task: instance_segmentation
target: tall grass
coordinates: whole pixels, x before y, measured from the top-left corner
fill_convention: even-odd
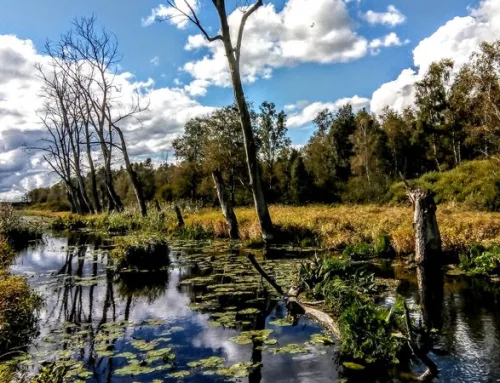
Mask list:
[[[63,214],[57,214],[52,224],[52,228],[61,230],[68,229],[72,230],[76,229],[85,228],[113,233],[123,234],[130,231],[157,232],[164,232],[175,223],[174,215],[166,210],[158,211],[150,206],[148,217],[143,217],[135,207],[127,207],[121,212],[103,213],[91,215]]]
[[[390,246],[397,254],[410,254],[414,248],[414,234],[412,224],[413,214],[411,206],[347,205],[328,205],[290,206],[274,205],[269,208],[276,228],[278,240],[282,243],[300,246],[317,246],[325,248],[342,250],[350,246],[365,243],[375,248],[384,240],[386,247]],[[229,238],[228,229],[219,209],[207,208],[183,211],[186,227],[178,230],[175,214],[172,209],[165,209],[159,212],[151,208],[148,217],[142,217],[135,209],[129,208],[122,212],[117,213],[82,216],[69,214],[56,216],[53,226],[60,229],[73,229],[85,227],[95,230],[121,234],[136,231],[148,233],[165,233],[193,239],[220,238]],[[448,252],[461,252],[471,244],[477,244],[487,247],[500,243],[500,213],[469,211],[460,206],[448,204],[438,206],[437,217],[443,241],[443,249]],[[260,229],[254,209],[249,207],[235,209],[238,220],[241,240],[249,242],[257,242],[261,240]]]
[[[412,253],[414,246],[414,236],[412,224],[413,214],[411,207],[380,206],[370,205],[340,205],[334,206],[316,205],[297,207],[276,205],[270,207],[271,215],[275,224],[282,231],[309,233],[317,243],[326,248],[342,249],[350,245],[365,243],[375,245],[379,243],[382,236],[387,235],[395,252],[402,254]],[[437,216],[443,240],[444,251],[458,251],[464,249],[472,242],[488,246],[500,242],[500,214],[474,211],[465,211],[458,207],[438,206]],[[195,214],[185,215],[186,226],[199,225],[219,237],[227,237],[227,230],[220,212],[214,209],[205,209]],[[250,208],[237,208],[236,213],[240,226],[240,235],[243,240],[258,240],[261,236],[254,209]],[[290,238],[290,244],[295,239]]]

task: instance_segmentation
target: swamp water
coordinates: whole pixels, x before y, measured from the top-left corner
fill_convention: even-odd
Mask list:
[[[237,250],[231,250],[226,243],[181,242],[170,245],[170,267],[156,272],[130,272],[115,274],[108,262],[109,243],[83,234],[77,234],[67,238],[46,237],[43,243],[22,251],[11,271],[28,276],[31,286],[43,295],[44,303],[39,322],[40,332],[29,349],[30,358],[21,362],[29,372],[37,369],[40,362],[56,360],[59,365],[66,365],[71,381],[100,382],[221,382],[239,379],[250,382],[331,382],[339,375],[333,347],[324,345],[328,340],[318,325],[302,316],[294,323],[288,319],[285,304],[274,292],[265,290],[260,278],[246,257]],[[265,264],[266,270],[284,285],[292,272],[291,260],[276,260]]]
[[[30,358],[20,362],[27,371],[35,371],[41,362],[56,360],[58,364],[67,366],[69,381],[86,382],[221,382],[239,380],[246,382],[342,382],[392,381],[350,373],[348,378],[336,359],[336,345],[328,345],[320,327],[305,317],[290,318],[284,303],[261,279],[243,253],[225,243],[187,242],[172,243],[170,251],[171,265],[164,270],[156,272],[133,272],[114,274],[108,262],[109,243],[96,237],[76,233],[68,238],[46,237],[44,242],[20,253],[11,271],[28,276],[33,288],[40,292],[45,302],[40,314],[40,332],[29,349]],[[441,371],[439,382],[500,382],[500,293],[488,283],[461,277],[445,277],[442,290],[431,293],[434,298],[429,319],[440,331],[435,337],[430,355]],[[397,289],[414,308],[420,301],[415,275],[401,267],[378,267],[374,270],[379,277],[402,281]],[[296,259],[271,253],[268,258],[272,259],[261,264],[285,289],[290,285]],[[380,303],[393,304],[395,296],[389,292]],[[424,369],[415,361],[414,368],[418,372]]]

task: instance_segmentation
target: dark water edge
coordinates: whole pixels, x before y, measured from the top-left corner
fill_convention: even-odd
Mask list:
[[[231,249],[226,243],[182,242],[172,244],[170,253],[172,264],[168,269],[153,272],[115,274],[109,266],[107,254],[109,243],[102,238],[79,234],[68,238],[47,236],[44,243],[24,250],[18,256],[12,271],[29,277],[30,284],[46,299],[40,315],[40,333],[29,350],[35,361],[66,357],[82,362],[84,373],[79,380],[89,382],[150,382],[157,381],[221,382],[229,380],[219,375],[206,375],[215,368],[191,368],[188,364],[204,358],[223,357],[225,368],[240,363],[260,364],[249,372],[249,376],[238,380],[245,382],[398,382],[403,379],[353,373],[343,370],[336,358],[335,346],[310,344],[311,336],[323,332],[317,324],[302,316],[294,325],[282,327],[271,323],[288,315],[284,302],[270,292],[263,290],[261,282],[238,249]],[[397,292],[405,297],[418,323],[426,316],[436,330],[429,354],[441,371],[439,382],[500,382],[500,289],[484,279],[445,276],[441,287],[432,291],[432,307],[423,313],[415,272],[398,266],[383,265],[373,269],[378,276],[400,281]],[[119,354],[132,353],[142,360],[148,351],[135,348],[142,341],[147,349],[155,341],[153,351],[169,349],[176,358],[149,363],[152,369],[170,364],[171,368],[152,371],[138,375],[116,374],[131,362]],[[241,345],[229,339],[245,331],[260,331],[264,329],[274,330],[268,339],[276,339],[276,345],[266,345],[257,340]],[[279,279],[295,260],[281,251],[268,254],[273,275]],[[227,308],[232,312],[242,312],[249,308],[258,309],[258,313],[237,315],[227,327],[214,323]],[[298,353],[274,353],[275,349],[291,344],[307,348]],[[395,294],[388,293],[380,304],[394,304]],[[181,379],[168,374],[186,370],[190,374]],[[423,371],[423,367],[415,360],[413,366],[415,371]],[[32,372],[37,370],[37,363],[24,367]]]

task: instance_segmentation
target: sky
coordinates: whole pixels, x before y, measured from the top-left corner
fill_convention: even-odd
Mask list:
[[[457,71],[483,40],[492,41],[500,38],[500,0],[275,0],[264,0],[264,5],[247,20],[242,51],[242,74],[247,98],[256,105],[268,99],[287,112],[289,133],[295,146],[305,144],[313,131],[312,121],[321,109],[335,110],[349,101],[355,109],[366,108],[378,115],[386,105],[399,110],[414,103],[414,83],[422,77],[432,62],[445,58],[454,59]],[[24,146],[35,143],[45,135],[36,112],[41,108],[40,85],[34,65],[45,60],[44,45],[47,40],[57,41],[62,34],[69,30],[74,17],[96,15],[99,24],[116,34],[123,57],[117,79],[125,98],[138,89],[149,104],[149,109],[140,115],[141,124],[130,122],[123,126],[134,159],[163,158],[171,149],[171,141],[182,132],[184,124],[191,118],[210,113],[215,108],[230,104],[233,100],[226,60],[220,42],[208,43],[194,26],[181,17],[158,21],[171,15],[172,10],[159,0],[93,0],[68,2],[64,0],[18,0],[14,2],[0,0],[1,9],[0,18],[0,200],[18,200],[29,190],[57,182],[57,177],[51,172],[40,153],[22,150]],[[209,34],[217,34],[219,21],[210,0],[189,0]],[[231,29],[235,31],[242,14],[240,7],[250,3],[244,0],[226,0]],[[182,7],[185,0],[176,0]]]

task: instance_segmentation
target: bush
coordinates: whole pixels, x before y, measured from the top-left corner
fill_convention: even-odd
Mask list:
[[[41,298],[31,290],[26,279],[20,276],[15,276],[9,275],[0,270],[0,356],[5,354],[13,349],[25,346],[36,331],[37,323],[37,319],[36,310],[41,306]]]
[[[403,345],[402,340],[392,336],[395,327],[391,325],[391,311],[380,307],[376,307],[373,303],[365,303],[355,302],[342,312],[339,319],[339,324],[342,335],[340,342],[340,350],[342,354],[347,355],[357,360],[363,361],[367,363],[378,363],[395,364],[399,363],[397,357]]]
[[[452,170],[440,173],[434,172],[427,173],[412,182],[421,188],[431,190],[435,195],[435,199],[437,203],[460,203],[473,210],[500,211],[500,180],[499,167],[495,162],[486,160],[473,161],[465,162]],[[405,188],[403,182],[398,182],[391,186],[385,200],[395,203],[408,202],[405,192]]]
[[[460,254],[460,268],[469,274],[474,275],[500,275],[500,246],[494,246],[487,249],[479,245],[472,245],[464,253]]]
[[[347,257],[315,257],[312,261],[302,264],[299,270],[299,286],[311,298],[325,301],[325,306],[338,320],[341,334],[340,345],[340,350],[343,357],[371,364],[387,364],[398,363],[397,357],[404,343],[399,339],[392,336],[400,324],[392,313],[398,309],[389,310],[384,308],[377,307],[374,302],[377,291],[374,274],[353,267]]]

